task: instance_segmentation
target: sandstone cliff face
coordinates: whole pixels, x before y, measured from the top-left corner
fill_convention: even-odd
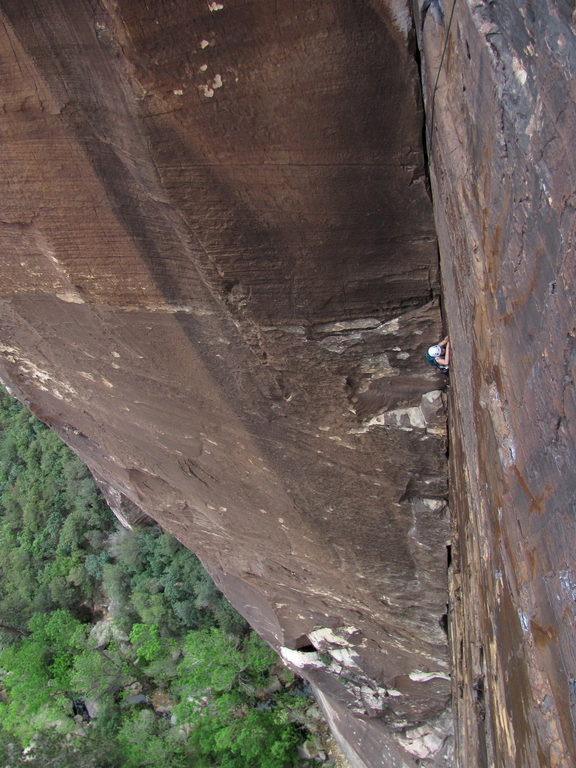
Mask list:
[[[425,185],[418,73],[410,40],[410,16],[402,0],[287,2],[96,0],[2,0],[1,139],[2,171],[0,340],[2,380],[73,447],[101,478],[197,552],[229,598],[285,659],[311,681],[355,766],[413,766],[418,758],[445,765],[449,754],[447,643],[441,620],[446,610],[446,474],[441,377],[423,365],[423,349],[440,334],[437,261],[432,212]]]
[[[575,139],[576,135],[576,43],[573,4],[566,2],[460,2],[444,4],[444,20],[430,13],[424,23],[422,42],[436,218],[441,249],[444,299],[455,356],[451,379],[451,497],[459,533],[459,552],[454,552],[454,696],[460,766],[575,766],[576,659],[574,637],[576,582],[574,502],[576,332],[574,250],[576,191]],[[443,54],[442,71],[433,91]]]

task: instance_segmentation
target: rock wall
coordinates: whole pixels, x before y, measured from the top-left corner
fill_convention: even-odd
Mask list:
[[[569,767],[575,765],[576,644],[574,640],[576,584],[575,466],[576,408],[574,389],[576,350],[574,249],[576,194],[576,20],[572,3],[540,0],[514,2],[447,0],[441,14],[435,2],[420,27],[435,210],[441,253],[444,301],[455,358],[451,378],[451,503],[454,509],[458,546],[453,552],[452,606],[454,699],[459,766]]]
[[[291,666],[309,679],[355,766],[447,765],[451,749],[446,614],[447,495],[442,377],[423,364],[423,349],[440,334],[437,256],[432,209],[426,188],[419,81],[409,9],[402,0],[293,0],[286,2],[97,0],[1,0],[1,58],[0,375],[9,388],[68,442],[107,485],[152,517],[198,554],[229,598]]]

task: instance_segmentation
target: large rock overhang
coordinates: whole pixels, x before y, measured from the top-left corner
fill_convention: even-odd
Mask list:
[[[440,334],[437,253],[421,143],[422,115],[410,17],[403,2],[196,2],[177,0],[167,3],[2,0],[1,140],[2,176],[0,326],[3,381],[62,436],[97,474],[196,551],[233,603],[293,666],[312,681],[337,717],[356,756],[371,766],[412,764],[417,757],[443,755],[448,697],[446,612],[446,477],[441,376],[424,366],[423,349]],[[439,736],[427,741],[409,727],[436,718]],[[379,758],[362,746],[370,741],[387,745]]]

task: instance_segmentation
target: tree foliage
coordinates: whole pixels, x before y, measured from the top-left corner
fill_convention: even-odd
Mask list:
[[[114,524],[88,470],[52,432],[7,395],[0,394],[0,583],[2,587],[0,598],[0,622],[23,631],[33,614],[61,608],[82,614],[82,606],[91,604],[99,589],[98,575],[85,568],[86,557],[96,553],[94,545],[113,529]],[[0,639],[9,642],[5,630],[1,630]]]
[[[302,703],[289,684],[276,694],[277,657],[220,594],[196,557],[173,538],[152,524],[131,532],[120,528],[104,503],[88,470],[51,431],[6,395],[0,394],[0,766],[45,766],[57,768],[209,768],[289,768],[295,763],[295,745],[303,738],[289,714]],[[164,700],[165,706],[153,703],[154,697]]]

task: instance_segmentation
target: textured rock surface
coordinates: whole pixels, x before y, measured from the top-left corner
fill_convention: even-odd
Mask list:
[[[458,750],[460,766],[575,766],[576,647],[574,637],[576,588],[574,471],[576,415],[574,385],[576,342],[574,245],[576,197],[576,46],[573,4],[566,2],[484,2],[457,0],[450,28],[452,1],[445,4],[443,21],[430,12],[424,22],[423,43],[436,217],[441,248],[444,298],[455,357],[451,378],[452,497],[459,531],[460,551],[454,553],[454,701],[458,730]],[[446,39],[446,52],[432,107],[433,90]]]
[[[356,766],[413,766],[418,758],[444,766],[450,753],[446,636],[440,622],[446,609],[446,476],[440,376],[423,366],[423,348],[440,333],[436,243],[424,176],[417,67],[409,40],[409,12],[401,0],[288,2],[96,0],[2,0],[0,155],[2,159],[0,331],[3,381],[80,454],[99,476],[197,552],[235,605],[290,663],[311,680]]]
[[[119,491],[110,483],[105,480],[98,474],[96,470],[93,470],[92,474],[109,507],[123,527],[130,529],[139,526],[150,524],[154,522],[141,508],[133,502],[123,493]]]

